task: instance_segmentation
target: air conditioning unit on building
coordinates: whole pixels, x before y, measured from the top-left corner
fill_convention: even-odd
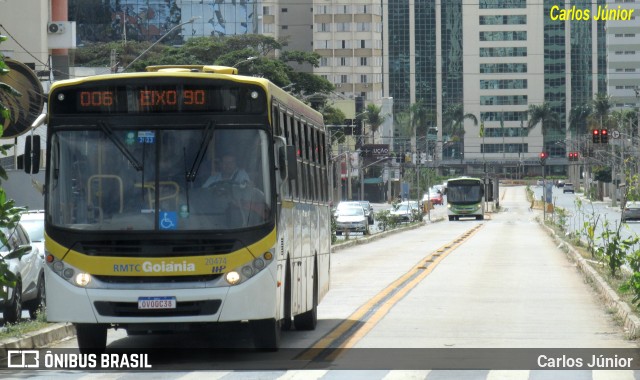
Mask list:
[[[70,49],[76,48],[76,21],[53,21],[47,23],[47,44],[49,49]]]
[[[47,32],[50,34],[61,34],[65,33],[66,29],[65,24],[64,22],[49,22],[47,25]]]

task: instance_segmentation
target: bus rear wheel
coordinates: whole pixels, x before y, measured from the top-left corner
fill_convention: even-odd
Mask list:
[[[106,348],[107,332],[107,326],[98,324],[74,324],[76,331],[79,349],[82,354],[100,354],[104,352]]]
[[[250,321],[251,332],[255,348],[262,351],[277,351],[279,347],[280,343],[281,326],[276,319],[265,319],[263,320],[254,320]]]

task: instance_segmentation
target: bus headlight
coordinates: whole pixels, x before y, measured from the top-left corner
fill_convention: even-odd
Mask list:
[[[239,273],[235,271],[230,271],[232,272],[228,272],[225,276],[226,281],[231,285],[235,285],[235,284],[239,283],[240,279],[241,279]]]
[[[89,274],[81,271],[67,263],[61,261],[51,254],[47,254],[45,262],[52,271],[52,272],[59,276],[66,281],[71,284],[78,287],[87,287],[92,284],[92,276]]]
[[[91,279],[91,275],[87,273],[78,273],[75,278],[75,282],[78,286],[83,287],[85,287],[90,283]]]
[[[239,267],[225,275],[225,280],[231,285],[236,285],[245,281],[256,275],[267,267],[269,263],[271,263],[274,257],[272,252],[268,251],[261,256],[256,258],[251,262]]]

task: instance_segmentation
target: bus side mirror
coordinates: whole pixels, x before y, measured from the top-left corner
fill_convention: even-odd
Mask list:
[[[26,136],[23,160],[24,160],[24,171],[29,174],[37,174],[39,171],[40,156],[41,152],[40,141],[40,137],[41,136],[37,135]]]

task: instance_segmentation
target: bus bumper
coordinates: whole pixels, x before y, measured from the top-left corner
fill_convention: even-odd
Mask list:
[[[165,288],[161,288],[162,284],[144,284],[148,289],[112,289],[81,288],[72,285],[46,268],[47,306],[47,319],[53,322],[124,324],[142,323],[209,322],[224,322],[276,318],[277,287],[275,277],[276,262],[272,264],[244,283],[234,286],[187,288],[182,284],[169,285]],[[138,310],[138,297],[175,297],[178,304],[188,302],[209,305],[208,310],[192,312],[182,311],[174,313],[169,310],[152,311]],[[122,306],[124,311],[114,311]]]

